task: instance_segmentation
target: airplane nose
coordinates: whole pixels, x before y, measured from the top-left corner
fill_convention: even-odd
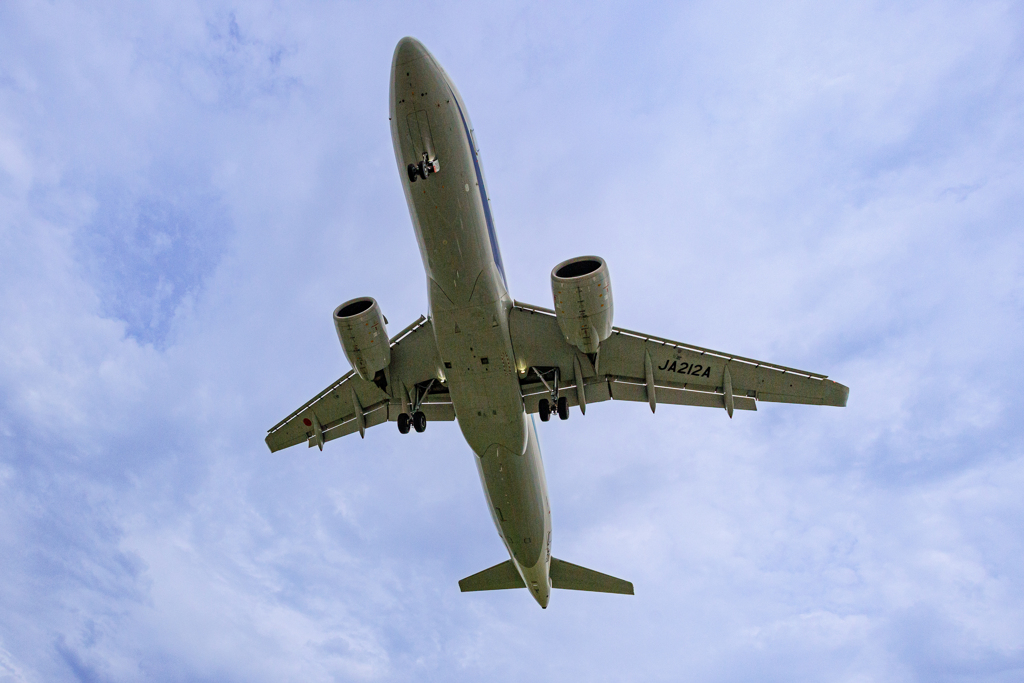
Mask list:
[[[426,48],[417,39],[410,37],[404,37],[398,43],[395,50],[394,61],[395,66],[401,65],[421,59],[428,54]]]

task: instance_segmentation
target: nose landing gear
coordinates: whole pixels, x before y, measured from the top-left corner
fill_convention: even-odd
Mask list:
[[[430,159],[427,153],[423,153],[421,161],[418,164],[414,163],[410,163],[407,168],[408,175],[411,182],[416,182],[418,178],[426,180],[429,175],[440,172],[440,164],[438,159]]]

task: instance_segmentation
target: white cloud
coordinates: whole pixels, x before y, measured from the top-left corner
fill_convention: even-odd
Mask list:
[[[1022,448],[1017,394],[1022,317],[1020,9],[1011,4],[848,5],[528,6],[151,4],[104,8],[9,3],[0,13],[0,562],[0,680],[506,680],[527,675],[580,679],[1009,680],[1024,669],[1020,596]],[[763,404],[753,416],[604,404],[541,430],[555,522],[554,554],[634,581],[635,598],[557,592],[546,612],[517,592],[460,595],[456,580],[500,560],[504,552],[486,515],[471,454],[454,425],[436,425],[414,438],[385,429],[317,451],[265,452],[263,430],[347,369],[327,317],[338,302],[362,293],[375,296],[398,329],[425,310],[424,277],[396,175],[386,117],[391,51],[406,33],[421,37],[457,82],[474,116],[513,296],[544,305],[550,267],[571,254],[600,253],[611,263],[619,325],[827,373],[852,387],[846,410]]]

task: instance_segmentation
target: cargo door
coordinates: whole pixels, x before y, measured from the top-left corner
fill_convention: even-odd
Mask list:
[[[425,153],[427,160],[432,161],[436,159],[436,155],[429,124],[427,111],[421,110],[410,113],[407,117],[407,122],[411,144],[415,152],[417,159],[422,159]]]

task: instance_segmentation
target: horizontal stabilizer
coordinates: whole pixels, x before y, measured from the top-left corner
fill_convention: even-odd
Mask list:
[[[633,583],[557,559],[552,557],[550,563],[550,576],[553,588],[634,595]]]
[[[462,592],[497,590],[520,588],[525,588],[524,581],[510,559],[463,579],[458,582]]]

